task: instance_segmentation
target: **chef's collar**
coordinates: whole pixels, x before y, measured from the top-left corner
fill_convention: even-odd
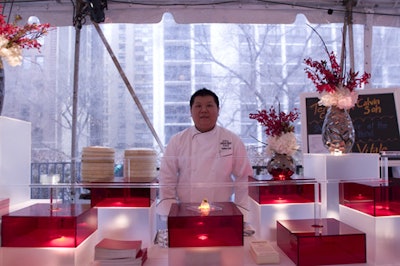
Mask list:
[[[216,131],[217,125],[215,125],[214,128],[209,131],[203,132],[200,131],[194,126],[193,125],[192,136],[193,137],[199,134],[203,134],[212,133]]]

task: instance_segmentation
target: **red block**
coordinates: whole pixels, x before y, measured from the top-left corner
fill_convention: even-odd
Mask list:
[[[204,215],[197,209],[200,204],[192,203],[188,203],[172,204],[168,218],[168,231],[169,247],[203,247],[226,246],[243,246],[243,215],[234,203],[230,202],[219,202],[211,204],[211,209],[208,215]]]
[[[366,234],[354,228],[335,219],[330,218],[317,221],[313,219],[295,220],[283,220],[277,221],[277,244],[281,249],[296,265],[301,266],[327,265],[340,264],[366,263]]]
[[[340,183],[340,196],[339,200],[340,204],[367,214],[373,216],[387,216],[400,215],[400,184],[395,182],[375,181],[369,181],[367,182],[346,182]]]
[[[88,204],[59,204],[56,209],[51,210],[50,204],[36,204],[2,216],[1,231],[2,243],[2,247],[77,247],[97,229],[97,210],[93,208]]]
[[[271,204],[294,203],[307,203],[315,201],[314,188],[315,185],[312,183],[308,183],[302,184],[299,182],[307,182],[307,180],[303,179],[296,180],[296,183],[289,181],[285,181],[285,182],[269,180],[270,181],[260,181],[249,176],[249,182],[253,182],[249,186],[249,196],[253,199],[260,204]],[[257,185],[260,182],[263,184]]]
[[[140,188],[136,188],[124,187],[120,188],[112,187],[94,187],[90,189],[91,191],[91,207],[98,207],[150,207],[155,200],[156,196],[156,188]]]

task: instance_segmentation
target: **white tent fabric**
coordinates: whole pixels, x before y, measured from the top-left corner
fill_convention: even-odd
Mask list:
[[[160,21],[164,13],[170,12],[178,23],[288,23],[292,23],[298,13],[305,14],[311,23],[333,23],[342,22],[346,12],[346,8],[341,0],[303,0],[299,1],[281,0],[274,1],[260,0],[241,0],[237,1],[211,0],[192,0],[178,1],[146,0],[136,1],[122,0],[116,1],[108,0],[108,7],[105,11],[106,15],[106,23],[156,23]],[[73,25],[75,0],[53,0],[43,1],[15,0],[3,2],[4,14],[12,16],[18,14],[25,18],[34,15],[44,22],[48,22],[56,26]],[[353,24],[367,24],[400,27],[400,0],[353,0]]]

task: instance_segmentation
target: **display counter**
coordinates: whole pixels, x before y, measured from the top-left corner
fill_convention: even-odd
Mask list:
[[[268,241],[279,255],[279,265],[294,266],[293,257],[289,258],[290,251],[280,248],[277,242],[279,232],[276,227],[279,221],[322,220],[330,215],[330,211],[337,211],[339,224],[350,225],[356,231],[367,236],[367,262],[360,265],[388,265],[388,263],[400,261],[400,255],[397,250],[400,245],[400,238],[396,232],[400,226],[400,215],[375,216],[354,206],[345,206],[349,202],[353,202],[354,190],[363,186],[362,179],[366,177],[379,178],[379,164],[375,155],[348,155],[341,157],[333,157],[329,155],[305,155],[305,176],[294,176],[292,180],[282,181],[273,181],[267,178],[251,178],[244,183],[221,184],[217,183],[189,184],[193,188],[211,189],[223,187],[224,191],[248,187],[248,207],[239,206],[243,216],[234,211],[225,216],[218,215],[206,223],[217,228],[208,228],[206,233],[213,232],[213,236],[225,238],[225,234],[219,234],[229,225],[235,235],[235,242],[233,246],[226,245],[221,241],[214,245],[205,246],[196,241],[196,246],[189,247],[184,245],[169,246],[167,224],[157,213],[158,195],[161,186],[157,181],[137,182],[131,178],[134,172],[130,171],[128,182],[111,177],[106,178],[107,182],[59,183],[58,172],[41,176],[41,183],[30,184],[29,178],[30,124],[22,121],[0,119],[2,130],[0,134],[8,133],[0,138],[0,152],[2,156],[0,171],[2,178],[1,186],[2,238],[2,246],[0,250],[0,266],[29,265],[34,266],[95,265],[94,254],[96,244],[105,238],[124,240],[141,240],[143,247],[148,249],[146,265],[160,265],[187,266],[187,261],[206,264],[249,266],[258,264],[249,251],[253,241]],[[203,213],[199,214],[196,206],[199,202],[191,206],[195,218],[189,225],[186,218],[176,217],[173,235],[182,234],[182,230],[198,229],[204,225]],[[30,192],[32,188],[48,191],[49,199],[37,201],[30,200]],[[64,231],[72,240],[70,246],[60,245],[60,235]],[[377,188],[373,186],[367,186],[360,190],[367,195],[370,190],[376,194]],[[344,185],[342,181],[352,175],[356,175],[358,179],[351,184],[347,179]],[[339,191],[344,195],[344,202],[339,202]],[[89,192],[89,197],[78,197],[85,192]],[[368,199],[375,201],[381,198],[375,196]],[[397,191],[388,188],[389,195]],[[352,261],[340,261],[351,266]],[[322,240],[316,233],[313,239]],[[9,134],[7,130],[11,132],[18,131],[18,134]],[[179,209],[184,204],[178,204],[175,208]],[[348,169],[339,166],[344,163]],[[292,227],[287,232],[294,233]],[[234,216],[235,222],[229,220]],[[190,238],[194,235],[184,234]],[[391,207],[398,203],[392,202]]]
[[[48,235],[60,226],[60,222],[56,215],[50,215],[51,213],[56,214],[56,210],[69,204],[83,204],[96,211],[97,217],[97,228],[96,232],[89,236],[87,241],[81,241],[74,247],[77,253],[91,240],[91,249],[93,250],[95,242],[105,238],[111,238],[125,240],[139,239],[143,241],[143,246],[148,247],[149,251],[148,260],[145,264],[151,264],[153,258],[157,261],[158,255],[150,251],[156,249],[162,254],[164,249],[180,254],[180,249],[162,248],[154,243],[157,231],[161,227],[158,216],[156,212],[156,201],[155,196],[160,185],[156,182],[143,183],[137,182],[108,182],[104,183],[95,182],[91,183],[66,184],[60,183],[31,184],[29,187],[39,189],[49,189],[49,195],[54,197],[46,201],[42,201],[40,206],[47,210],[47,227],[49,230]],[[90,199],[82,200],[68,203],[58,198],[59,193],[56,192],[64,190],[74,191],[75,195],[85,190],[92,192],[95,191],[96,199],[97,204],[91,204]],[[30,216],[24,214],[37,204],[33,203],[26,206],[10,206],[11,212],[8,216],[14,217],[23,212],[27,223],[35,224],[40,219],[39,214],[31,211]],[[262,195],[265,187],[274,186],[280,190],[286,185],[290,183],[281,183],[262,181],[254,181],[256,182],[243,183],[242,186],[249,186],[249,190],[263,188],[260,190]],[[22,247],[17,245],[7,244],[1,248],[6,250],[4,254],[7,261],[14,261],[11,254],[15,254],[15,250]],[[236,245],[240,252],[235,252],[235,254],[247,254],[244,240],[240,245]],[[61,247],[53,246],[47,246],[47,252],[57,252],[62,250]],[[9,219],[3,219],[3,226],[7,228],[15,224]],[[35,247],[30,245],[29,250],[42,249],[43,245],[39,244]],[[78,256],[73,252],[67,256],[69,261],[74,261],[73,257]],[[39,259],[35,264],[34,260],[31,265],[45,265],[47,264]],[[313,217],[313,208],[309,207],[307,217]],[[271,221],[263,221],[274,225],[276,217],[270,217]],[[242,224],[243,220],[241,217],[239,227],[239,232],[243,232]],[[23,238],[26,231],[22,230],[18,236]],[[276,202],[276,206],[285,206],[284,202]],[[150,202],[150,205],[142,206],[144,201]],[[295,186],[296,182],[294,179],[291,183],[290,187]],[[217,223],[223,226],[224,222],[220,219]],[[222,184],[208,184],[209,186],[214,187]],[[98,200],[99,190],[103,198]],[[93,252],[89,252],[87,256],[91,255],[93,261]],[[140,202],[137,206],[131,204],[135,202]],[[31,235],[27,233],[24,237],[29,238]],[[71,219],[74,218],[75,213],[71,213]],[[310,184],[316,183],[309,179]],[[54,212],[51,212],[51,208],[55,208]],[[136,201],[135,198],[140,198],[140,201]],[[298,181],[305,185],[304,181]],[[249,196],[249,201],[253,200]],[[64,220],[69,218],[63,217]],[[252,224],[248,225],[253,228]],[[23,243],[22,239],[19,243]],[[220,247],[224,251],[224,247]]]
[[[228,254],[233,251],[236,256],[240,256],[239,265],[257,265],[249,250],[250,241],[261,240],[268,240],[279,254],[280,262],[276,265],[296,265],[277,244],[276,240],[277,230],[277,221],[307,219],[317,218],[315,210],[319,208],[321,203],[311,197],[312,192],[318,197],[314,190],[321,184],[315,180],[301,178],[287,181],[254,180],[241,184],[249,187],[249,199],[250,205],[248,227],[254,231],[253,235],[243,237],[243,245],[234,246],[208,247],[213,250],[201,251],[206,247],[169,247],[154,242],[158,231],[165,229],[156,212],[157,199],[153,197],[161,186],[156,182],[143,183],[123,182],[107,183],[53,184],[32,184],[31,187],[56,191],[64,189],[74,190],[78,193],[84,190],[94,191],[99,190],[111,190],[110,198],[106,197],[104,202],[111,205],[90,206],[97,211],[97,230],[75,247],[71,248],[51,247],[44,248],[40,246],[27,248],[3,246],[1,249],[4,265],[16,265],[8,263],[24,259],[26,258],[15,255],[19,252],[29,252],[48,253],[47,257],[52,258],[51,261],[57,261],[57,254],[63,254],[65,263],[58,262],[50,265],[80,265],[76,262],[83,259],[80,254],[86,252],[85,260],[94,261],[93,252],[95,244],[103,238],[109,238],[131,240],[142,240],[144,247],[148,248],[148,258],[144,265],[179,265],[180,261],[184,261],[183,256],[203,256],[200,254],[210,254],[219,260],[226,255],[219,256],[215,254]],[[138,196],[143,198],[143,191],[155,191],[146,195],[145,199],[151,202],[150,206],[139,206],[117,205],[121,198],[115,196],[115,191],[119,191],[116,195],[123,195],[123,201],[132,202],[129,198]],[[345,217],[341,222],[348,224],[361,231],[366,229],[350,221],[351,217],[357,217],[351,210],[346,212]],[[49,200],[44,204],[59,206],[66,203],[60,199],[54,198]],[[30,265],[49,265],[36,256]],[[10,206],[10,212],[18,211],[35,203],[22,207]],[[270,201],[260,202],[260,199],[269,199],[273,196],[280,198],[280,201]],[[284,202],[285,197],[298,200],[298,202]],[[90,204],[90,199],[78,201],[81,204]],[[358,265],[379,265],[372,261]],[[376,238],[378,241],[380,232],[375,230]],[[399,217],[391,217],[390,218],[398,221]],[[375,249],[367,252],[375,254]],[[212,187],[218,184],[207,184]],[[253,196],[255,190],[258,197]],[[54,196],[58,193],[49,193]],[[138,191],[137,196],[133,191]],[[376,217],[371,216],[373,221]]]

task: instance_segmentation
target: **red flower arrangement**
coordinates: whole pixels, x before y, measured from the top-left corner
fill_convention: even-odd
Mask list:
[[[370,74],[365,72],[360,78],[357,78],[360,72],[354,72],[351,68],[346,78],[342,74],[342,70],[340,66],[337,62],[334,52],[328,52],[330,64],[330,68],[325,60],[318,61],[314,61],[310,58],[303,60],[308,67],[304,69],[308,78],[310,78],[316,87],[319,93],[325,92],[332,93],[336,92],[339,87],[342,87],[346,89],[350,92],[354,91],[356,88],[360,88],[364,83],[368,83],[368,81],[371,76]]]
[[[329,52],[322,38],[314,28],[312,28],[323,42],[325,50],[329,58],[329,63],[325,60],[315,61],[310,58],[304,59],[304,63],[308,66],[305,69],[307,76],[314,84],[317,90],[320,94],[320,99],[319,104],[327,107],[336,106],[342,109],[348,109],[354,106],[358,98],[358,93],[354,90],[357,88],[361,88],[363,84],[367,84],[371,76],[369,73],[365,72],[359,78],[359,72],[354,72],[351,68],[348,73],[344,73],[341,67],[338,63],[334,52]]]
[[[30,24],[28,23],[21,27],[16,24],[23,19],[21,16],[16,16],[13,23],[8,23],[4,15],[0,14],[0,57],[5,58],[8,63],[12,66],[20,65],[22,61],[22,49],[26,48],[27,49],[34,48],[39,50],[42,44],[39,42],[39,38],[47,34],[51,25],[47,23],[43,24],[34,23]],[[2,7],[0,5],[0,11],[2,11]]]
[[[292,111],[287,114],[282,111],[277,112],[274,107],[271,106],[268,112],[264,109],[257,112],[259,113],[250,113],[248,118],[257,120],[260,124],[266,127],[265,132],[268,136],[280,136],[285,133],[294,132],[294,127],[291,123],[295,121],[299,117],[299,113],[296,108]]]
[[[272,105],[269,111],[263,110],[258,111],[258,113],[250,113],[248,118],[257,120],[261,125],[265,126],[265,132],[268,137],[267,142],[267,152],[271,154],[275,153],[280,154],[285,154],[291,156],[295,153],[298,148],[296,137],[294,133],[294,126],[291,124],[299,117],[299,113],[296,108],[292,111],[287,114],[279,110],[278,113]]]

